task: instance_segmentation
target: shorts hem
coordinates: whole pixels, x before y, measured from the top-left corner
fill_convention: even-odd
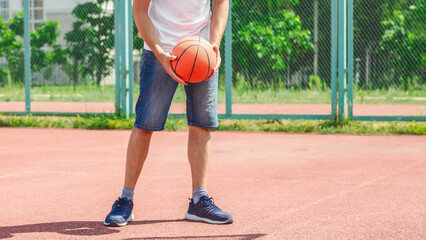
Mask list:
[[[156,131],[160,131],[164,130],[164,127],[158,128],[149,128],[136,124],[134,124],[134,127],[138,127],[136,128],[146,131],[152,131],[150,132]]]
[[[219,124],[213,126],[209,126],[197,123],[189,122],[188,121],[188,125],[191,126],[199,127],[209,129],[214,129],[219,127]]]

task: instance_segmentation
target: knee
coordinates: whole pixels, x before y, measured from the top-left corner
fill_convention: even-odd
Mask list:
[[[190,137],[191,137],[195,139],[206,140],[210,140],[210,130],[208,128],[204,128],[200,127],[191,126],[189,127],[189,131]]]
[[[198,133],[202,134],[204,133],[208,133],[211,131],[207,128],[205,128],[194,126],[189,126],[189,130],[194,133]]]
[[[148,131],[140,129],[136,127],[133,128],[133,133],[138,136],[141,137],[151,137],[153,133],[153,131]]]

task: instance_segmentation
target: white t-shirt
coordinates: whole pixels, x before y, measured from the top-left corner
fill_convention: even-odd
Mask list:
[[[165,52],[171,53],[172,50],[179,40],[188,36],[200,36],[208,40],[210,37],[210,23],[211,17],[210,4],[210,0],[151,0],[148,11],[148,14],[155,28],[163,48]],[[144,48],[150,50],[149,46],[145,43]]]

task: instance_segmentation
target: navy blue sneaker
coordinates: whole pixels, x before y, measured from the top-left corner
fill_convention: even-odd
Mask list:
[[[232,223],[233,219],[230,214],[223,211],[218,207],[214,203],[213,199],[206,196],[202,196],[198,202],[194,205],[193,199],[190,199],[189,207],[187,212],[185,215],[185,219],[196,221],[201,221],[213,224],[223,224]]]
[[[106,226],[119,227],[127,225],[128,222],[132,221],[134,216],[132,212],[133,206],[133,201],[131,200],[127,200],[127,198],[118,198],[113,205],[111,211],[107,216],[103,224]]]

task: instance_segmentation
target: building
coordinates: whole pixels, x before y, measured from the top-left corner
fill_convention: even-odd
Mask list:
[[[63,39],[66,32],[72,30],[72,25],[75,19],[72,15],[72,10],[79,4],[93,1],[95,0],[29,0],[30,4],[30,21],[31,29],[33,30],[38,27],[40,27],[42,22],[46,20],[52,20],[54,19],[59,20],[60,26],[61,38],[61,43],[64,43]],[[0,16],[7,21],[9,19],[14,17],[19,12],[23,11],[23,0],[0,0]],[[107,6],[108,9],[112,11],[113,7],[111,3],[111,6]]]

